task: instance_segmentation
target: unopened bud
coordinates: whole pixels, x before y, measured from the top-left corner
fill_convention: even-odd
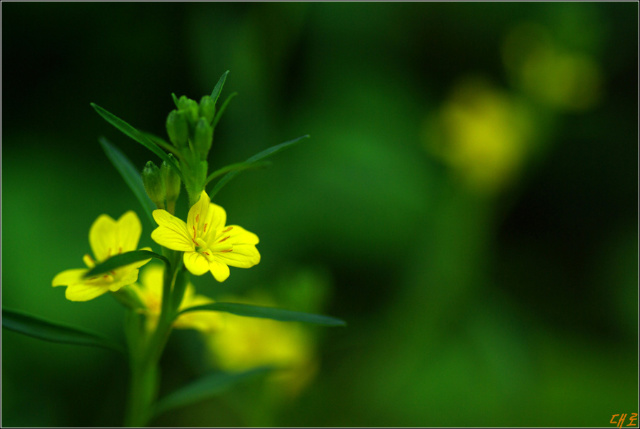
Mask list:
[[[190,99],[185,96],[181,96],[178,102],[179,111],[183,113],[189,124],[194,128],[196,124],[199,116],[199,108],[198,103],[194,100]]]
[[[168,135],[172,143],[179,148],[186,147],[188,144],[188,138],[189,134],[187,121],[183,113],[175,110],[170,112],[167,118],[166,125]]]
[[[174,167],[169,164],[164,160],[161,166],[161,173],[163,177],[166,191],[167,206],[169,206],[177,200],[180,192],[181,186],[181,180],[178,174]],[[168,154],[169,157],[176,161],[172,154]]]
[[[142,180],[146,191],[148,195],[157,208],[161,209],[165,208],[164,202],[166,197],[166,190],[163,176],[159,168],[150,160],[145,166],[142,172]]]
[[[215,102],[211,97],[207,95],[208,96],[203,96],[200,102],[199,111],[199,116],[204,117],[207,122],[207,124],[211,124],[214,118],[215,114]]]
[[[194,145],[202,160],[206,160],[207,156],[212,144],[213,134],[213,129],[207,122],[205,118],[200,118],[196,126],[195,130]]]

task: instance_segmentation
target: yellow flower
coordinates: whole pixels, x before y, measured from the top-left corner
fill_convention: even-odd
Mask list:
[[[260,262],[260,255],[255,246],[260,241],[256,235],[236,225],[226,226],[226,213],[223,208],[211,202],[206,192],[202,191],[199,201],[191,207],[188,216],[187,223],[163,210],[154,210],[153,216],[159,226],[151,234],[152,239],[162,246],[174,250],[184,252],[183,260],[187,269],[194,275],[202,275],[209,270],[217,281],[222,282],[229,277],[229,266],[244,268],[250,268]]]
[[[82,259],[89,269],[93,268],[96,264],[104,261],[110,257],[121,253],[136,250],[142,229],[138,216],[132,211],[128,211],[120,217],[117,221],[105,214],[99,216],[90,228],[89,240],[95,260],[87,253]],[[89,270],[84,268],[67,270],[56,275],[52,282],[52,286],[67,286],[65,297],[71,301],[87,301],[110,291],[114,292],[125,286],[132,284],[137,280],[139,268],[151,260],[147,259],[115,269],[106,274],[84,279],[83,275]]]
[[[312,381],[316,373],[318,364],[315,355],[315,341],[308,329],[300,323],[283,322],[259,318],[245,317],[220,312],[221,326],[216,334],[206,337],[212,363],[223,370],[232,372],[243,371],[264,365],[279,368],[268,378],[275,385],[291,395],[295,396]],[[265,295],[255,295],[247,299],[238,299],[230,296],[222,298],[224,302],[232,302],[264,306],[275,306],[275,302]]]
[[[141,275],[141,284],[136,284],[132,285],[147,308],[146,312],[148,324],[148,329],[153,329],[157,323],[161,308],[164,269],[160,266],[156,265],[152,265],[145,268]],[[210,311],[192,311],[184,314],[178,317],[173,326],[179,329],[195,329],[207,333],[217,330],[220,324],[220,318],[219,313]],[[192,307],[207,304],[215,302],[204,295],[196,295],[193,285],[190,282],[187,286],[179,311]]]

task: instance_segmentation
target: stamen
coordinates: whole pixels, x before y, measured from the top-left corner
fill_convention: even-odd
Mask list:
[[[203,232],[206,232],[207,227],[208,223],[205,223],[204,225]]]
[[[199,221],[199,216],[201,215],[197,214],[195,220],[196,223],[200,222]]]
[[[226,250],[222,250],[219,252],[224,253],[231,252],[234,250],[232,249],[228,249]]]
[[[218,241],[218,243],[220,243],[230,238],[230,236],[226,236],[226,237]]]
[[[119,251],[118,254],[121,254],[122,252],[122,247],[119,247]]]
[[[202,254],[209,256],[210,254],[206,252],[202,252]]]
[[[231,226],[229,227],[223,231],[221,232],[224,233],[231,231],[233,228],[233,226]]]
[[[196,229],[194,225],[193,228],[193,239],[195,243],[196,237]]]

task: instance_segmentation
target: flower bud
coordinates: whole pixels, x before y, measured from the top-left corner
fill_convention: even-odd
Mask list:
[[[163,177],[165,186],[166,192],[167,207],[174,207],[179,195],[181,187],[181,180],[178,174],[172,166],[165,161],[162,162],[161,169],[161,173]],[[172,154],[168,154],[169,157],[175,160]]]
[[[215,102],[211,97],[207,95],[208,96],[203,96],[200,102],[199,111],[199,116],[204,117],[207,122],[207,124],[211,124],[214,118],[215,114]]]
[[[150,160],[145,166],[142,172],[142,180],[146,191],[148,195],[157,208],[162,209],[165,207],[164,203],[166,196],[166,192],[164,180],[159,168]]]
[[[199,154],[202,160],[206,160],[207,156],[212,144],[213,134],[213,129],[207,122],[205,118],[200,118],[196,126],[195,131],[194,146],[196,150]]]
[[[189,133],[188,129],[188,125],[183,113],[175,110],[172,110],[168,116],[166,123],[167,132],[172,143],[179,148],[186,147],[188,144],[188,137]]]
[[[198,103],[194,100],[190,99],[185,96],[181,96],[178,102],[179,111],[184,115],[188,122],[194,128],[198,120],[199,114],[199,108]]]

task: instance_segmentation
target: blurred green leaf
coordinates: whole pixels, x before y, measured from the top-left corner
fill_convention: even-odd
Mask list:
[[[177,165],[164,151],[159,148],[157,144],[152,141],[141,132],[129,124],[94,103],[90,103],[93,108],[107,121],[126,135],[144,146],[176,169],[182,179],[184,180],[182,173]]]
[[[248,317],[263,318],[280,321],[293,321],[309,323],[327,326],[346,326],[346,322],[342,320],[328,316],[299,312],[276,308],[234,303],[216,302],[214,303],[186,308],[179,313],[182,314],[193,311],[217,311],[226,312],[240,316]]]
[[[222,105],[216,114],[214,118],[212,126],[215,128],[225,110],[233,97],[234,97],[239,94],[237,92],[233,92],[227,97]]]
[[[113,256],[101,263],[96,265],[92,269],[85,273],[83,277],[86,278],[116,269],[123,266],[147,259],[155,258],[161,260],[168,266],[169,261],[163,256],[151,251],[143,250],[138,250],[127,252]]]
[[[119,149],[114,146],[104,137],[100,137],[99,141],[108,158],[121,175],[126,183],[133,192],[143,207],[144,210],[153,224],[154,224],[152,213],[156,208],[146,193],[141,177],[140,172],[135,168],[131,162]]]
[[[80,328],[53,322],[28,314],[14,310],[2,308],[2,327],[32,337],[47,341],[60,343],[99,347],[125,353],[124,348],[120,345],[105,338],[95,333]]]
[[[241,382],[256,376],[261,375],[273,370],[275,368],[269,367],[259,367],[247,371],[235,373],[218,372],[207,375],[168,395],[163,398],[157,403],[154,411],[155,415],[158,415],[172,409],[186,405],[212,397],[224,392],[229,388]]]
[[[219,97],[220,94],[222,90],[222,88],[226,80],[229,70],[227,70],[220,78],[213,90],[211,96],[215,103]]]
[[[179,100],[177,96],[176,97],[175,93],[171,93],[172,98],[177,109],[178,107],[178,100]]]
[[[167,151],[173,153],[177,157],[181,157],[181,154],[168,142],[160,137],[150,133],[142,131],[139,132],[151,141]]]
[[[210,174],[206,181],[206,185],[207,184],[214,179],[227,173],[233,171],[242,171],[250,169],[257,169],[269,167],[272,163],[268,161],[262,162],[250,162],[252,163],[244,162],[229,165],[221,168],[217,170]]]
[[[248,164],[254,163],[270,156],[294,145],[303,139],[311,137],[309,135],[305,135],[295,139],[273,146],[249,158],[244,162]],[[223,187],[241,171],[231,171],[219,180],[209,194],[211,199]]]

